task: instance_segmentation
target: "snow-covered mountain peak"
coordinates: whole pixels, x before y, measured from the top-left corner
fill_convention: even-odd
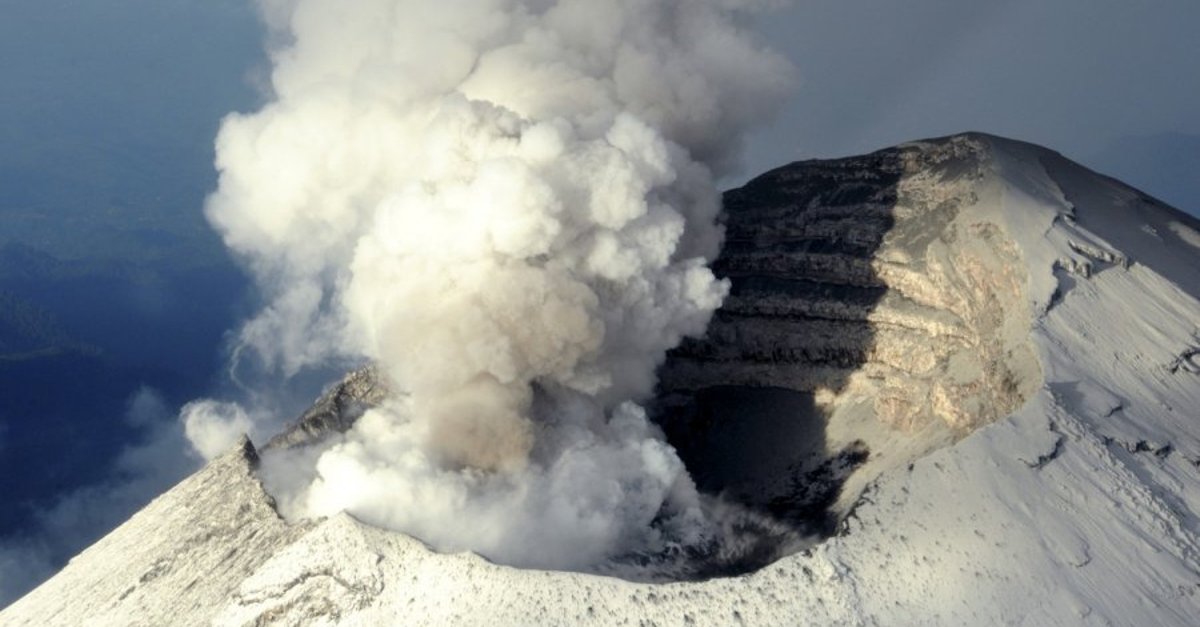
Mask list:
[[[714,269],[733,282],[733,291],[704,337],[675,350],[662,369],[657,416],[701,488],[724,493],[823,536],[826,540],[741,577],[658,585],[586,574],[511,569],[469,554],[439,555],[412,538],[370,527],[344,514],[295,526],[280,520],[255,474],[253,448],[245,445],[180,484],[77,558],[54,578],[0,614],[2,624],[609,624],[640,621],[656,624],[1192,624],[1200,607],[1200,222],[1044,148],[978,133],[911,143],[855,158],[795,163],[775,170],[726,195],[727,243]],[[354,375],[267,449],[305,446],[353,425],[355,416],[383,394],[367,372]]]

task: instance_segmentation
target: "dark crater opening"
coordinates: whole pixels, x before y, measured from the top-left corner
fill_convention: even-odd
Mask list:
[[[699,390],[689,402],[673,409],[669,419],[663,420],[668,441],[675,446],[701,492],[719,495],[764,512],[804,534],[824,536],[834,532],[838,517],[829,509],[839,497],[844,480],[871,455],[864,441],[856,440],[831,453],[826,448],[826,415],[816,407],[812,394],[774,387],[717,386]]]
[[[684,461],[699,489],[761,513],[815,542],[835,532],[840,516],[834,508],[850,475],[871,457],[870,447],[860,438],[829,438],[829,408],[817,398],[837,395],[869,358],[876,340],[869,317],[888,289],[871,264],[893,222],[903,168],[899,151],[891,150],[851,159],[800,162],[776,169],[725,195],[723,218],[727,239],[713,271],[731,281],[731,294],[702,339],[690,339],[670,354],[660,373],[659,393],[650,411]],[[709,574],[735,575],[761,568],[788,549],[763,547],[754,554]]]

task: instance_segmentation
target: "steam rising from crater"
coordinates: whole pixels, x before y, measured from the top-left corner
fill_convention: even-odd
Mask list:
[[[285,510],[298,517],[347,510],[371,522],[408,531],[443,549],[473,549],[511,564],[582,568],[624,552],[661,550],[713,537],[721,526],[706,515],[682,465],[635,404],[652,393],[655,367],[684,336],[701,333],[728,289],[706,268],[721,243],[715,179],[734,165],[742,131],[767,113],[789,84],[788,64],[757,46],[740,25],[751,0],[261,0],[274,39],[273,100],[257,113],[227,117],[216,142],[221,182],[207,213],[232,249],[249,265],[270,305],[241,331],[241,344],[287,375],[338,359],[377,362],[396,394],[392,402],[367,414],[351,432],[316,449],[268,458],[265,473]]]

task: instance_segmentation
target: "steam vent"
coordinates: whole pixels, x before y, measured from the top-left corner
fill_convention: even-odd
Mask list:
[[[750,506],[818,538],[832,533],[872,478],[957,440],[1018,408],[1040,383],[1038,362],[1028,342],[1031,316],[1019,251],[998,224],[980,213],[976,185],[985,176],[987,144],[965,136],[930,144],[912,144],[847,159],[799,162],[776,169],[725,195],[726,244],[714,270],[732,282],[732,291],[702,339],[685,341],[660,370],[660,389],[653,413],[701,489]],[[269,447],[288,447],[311,442],[330,430],[346,431],[362,412],[385,398],[384,386],[371,368],[352,373],[317,402],[293,428],[272,440]]]

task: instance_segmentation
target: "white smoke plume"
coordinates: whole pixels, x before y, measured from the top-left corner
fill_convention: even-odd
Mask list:
[[[245,434],[250,434],[254,428],[254,423],[244,408],[234,403],[223,403],[206,399],[189,403],[180,410],[180,419],[183,425],[185,434],[195,450],[206,460],[210,460],[226,452]]]
[[[242,343],[286,375],[336,360],[371,360],[399,393],[337,441],[267,463],[266,474],[286,510],[300,517],[347,510],[371,522],[412,533],[442,549],[472,549],[513,564],[582,569],[623,552],[659,551],[715,533],[682,464],[634,403],[650,396],[664,352],[703,330],[728,289],[706,268],[721,243],[715,180],[735,166],[742,132],[765,116],[789,85],[790,69],[781,58],[760,48],[744,27],[750,0],[261,0],[273,42],[272,101],[257,113],[227,117],[217,140],[219,183],[207,213],[228,244],[250,266],[270,305],[242,330]],[[205,453],[246,415],[227,411],[223,421],[194,421]]]

